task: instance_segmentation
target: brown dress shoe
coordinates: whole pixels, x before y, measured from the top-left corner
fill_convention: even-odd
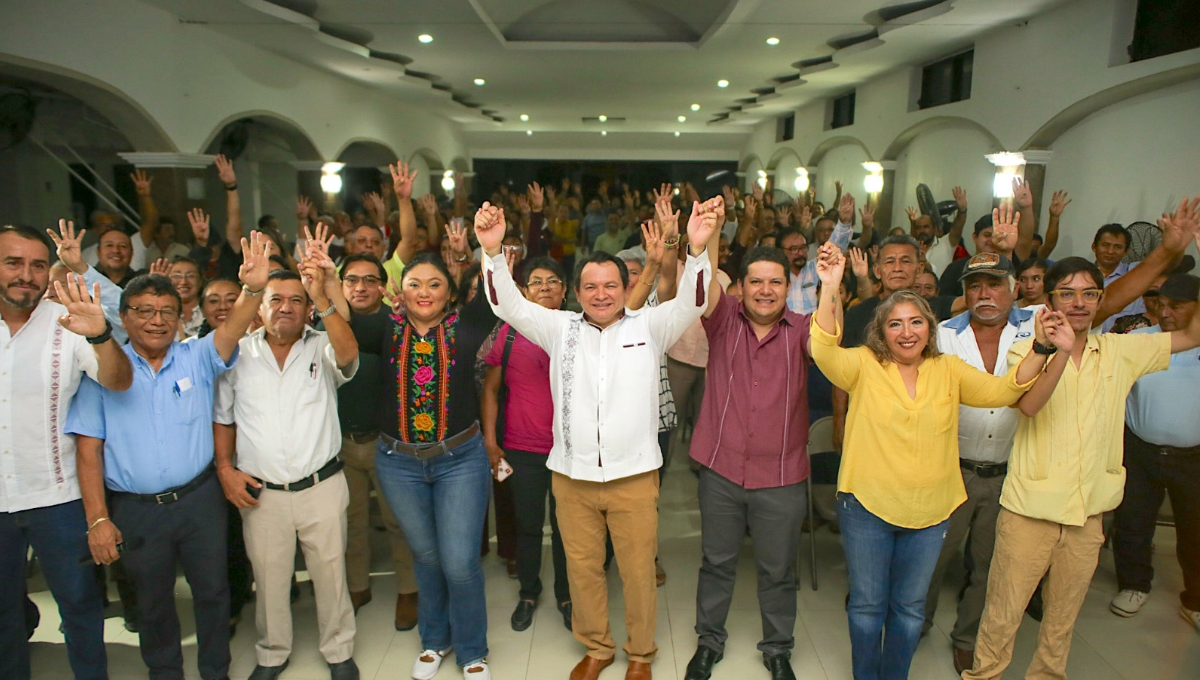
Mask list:
[[[651,680],[652,676],[650,663],[632,661],[631,659],[625,676],[625,680]]]
[[[594,658],[589,655],[585,655],[581,661],[576,665],[570,674],[569,680],[596,680],[603,669],[613,664],[614,660],[613,658],[602,660]]]
[[[370,589],[368,590],[350,593],[354,613],[357,614],[359,609],[369,603],[372,599],[372,593]]]
[[[412,629],[417,625],[418,619],[417,607],[418,605],[418,593],[410,594],[398,594],[396,603],[395,616],[395,629],[398,631],[407,631]]]
[[[973,668],[974,656],[974,651],[955,648],[953,650],[953,660],[955,671],[960,675],[965,671]]]

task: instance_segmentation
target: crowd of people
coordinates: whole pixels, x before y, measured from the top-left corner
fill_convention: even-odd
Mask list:
[[[200,677],[219,680],[230,673],[229,640],[251,599],[256,632],[254,680],[279,678],[291,659],[298,545],[316,598],[320,650],[334,680],[355,680],[356,613],[372,600],[369,539],[373,493],[389,540],[396,581],[395,629],[419,631],[411,677],[430,680],[452,653],[466,680],[490,679],[483,555],[490,550],[489,506],[494,503],[496,549],[520,593],[510,627],[527,631],[541,602],[544,525],[549,518],[555,611],[586,651],[569,680],[595,680],[615,659],[606,572],[615,560],[624,592],[626,680],[649,680],[656,652],[657,589],[668,577],[658,559],[658,496],[674,441],[688,453],[702,523],[694,652],[685,679],[708,680],[724,655],[739,552],[748,533],[754,544],[763,664],[772,680],[790,680],[797,606],[795,562],[800,535],[827,523],[839,534],[850,579],[846,607],[855,680],[905,679],[953,562],[964,564],[949,662],[967,680],[997,680],[1011,662],[1016,631],[1027,611],[1042,622],[1028,678],[1064,678],[1074,623],[1109,534],[1120,587],[1109,608],[1134,617],[1150,595],[1155,520],[1165,494],[1172,500],[1184,586],[1178,611],[1200,632],[1200,427],[1194,411],[1200,352],[1200,283],[1184,250],[1200,238],[1200,196],[1158,219],[1162,243],[1129,265],[1130,232],[1116,224],[1099,227],[1089,257],[1051,258],[1069,196],[1055,191],[1044,231],[1036,225],[1032,188],[1016,179],[1012,197],[974,221],[971,249],[963,240],[970,205],[958,186],[951,221],[909,209],[909,227],[876,233],[874,208],[838,188],[827,210],[811,191],[784,205],[760,186],[703,197],[688,182],[645,190],[606,182],[585,199],[581,184],[497,188],[475,207],[462,180],[445,200],[412,195],[417,173],[400,162],[353,215],[298,198],[294,239],[268,214],[245,234],[234,165],[220,155],[214,163],[225,192],[223,231],[201,207],[188,212],[186,231],[156,208],[151,175],[134,172],[141,223],[127,230],[118,216],[96,211],[84,230],[65,220],[52,230],[14,224],[0,229],[0,677],[31,679],[29,645],[38,614],[25,589],[30,548],[58,605],[70,666],[79,680],[108,678],[103,625],[110,576],[151,678],[182,678],[184,661],[175,589],[179,569],[192,591]],[[833,451],[808,455],[810,425],[832,420]],[[833,493],[809,518],[809,483]]]

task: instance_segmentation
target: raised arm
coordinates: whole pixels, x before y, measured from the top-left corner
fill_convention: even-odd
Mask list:
[[[657,292],[660,303],[673,299],[677,293],[679,260],[677,251],[680,241],[678,225],[679,210],[672,211],[672,193],[670,184],[663,184],[661,192],[656,194],[655,213],[661,229],[664,249],[662,265],[659,274]],[[717,243],[712,243],[712,256],[716,257]],[[711,271],[716,272],[715,259]],[[716,235],[719,240],[719,231]],[[715,284],[715,275],[712,280]],[[710,304],[712,299],[710,294]]]
[[[864,249],[868,248],[873,240],[873,231],[875,223],[875,215],[877,207],[868,200],[867,204],[860,210],[860,216],[861,232],[858,241],[858,248]],[[807,205],[804,210],[807,212]]]
[[[632,310],[642,309],[655,286],[655,281],[660,275],[661,264],[664,256],[664,250],[662,234],[658,226],[651,219],[641,225],[646,252],[646,263],[638,282],[627,296],[625,308]]]
[[[233,167],[232,162],[222,155],[218,155],[213,159],[218,171],[219,177],[225,189],[227,217],[226,226],[226,239],[235,253],[240,253],[240,247],[243,240],[243,230],[236,176]]]
[[[503,257],[502,244],[506,228],[503,210],[485,201],[475,216],[475,231],[485,257],[482,263],[483,277],[478,295],[485,295],[488,303],[498,316],[536,345],[549,352],[555,341],[558,330],[568,314],[564,312],[550,310],[528,300],[521,294]]]
[[[129,176],[134,183],[141,216],[139,235],[144,246],[149,246],[154,242],[157,233],[159,218],[159,213],[152,196],[151,189],[152,177],[148,175],[142,169],[138,169]]]
[[[1062,213],[1072,200],[1068,196],[1067,192],[1062,190],[1056,190],[1053,195],[1049,208],[1049,215],[1046,232],[1043,236],[1043,246],[1038,252],[1038,257],[1046,260],[1056,247],[1059,239],[1060,219]]]
[[[411,199],[413,183],[419,171],[414,170],[410,172],[407,164],[399,161],[394,165],[388,164],[393,184],[393,190],[398,206],[400,239],[396,247],[395,255],[404,263],[410,262],[415,255],[417,250],[416,219]],[[429,233],[432,239],[433,230],[429,228]]]
[[[249,241],[243,237],[239,243],[243,256],[243,263],[239,270],[239,277],[243,283],[242,291],[225,322],[213,332],[214,347],[222,360],[228,363],[232,357],[238,343],[246,333],[258,310],[269,272],[269,259],[268,254],[269,240],[265,235],[252,230]]]
[[[1013,248],[1016,257],[1022,260],[1029,258],[1033,247],[1033,236],[1036,230],[1036,217],[1033,207],[1033,197],[1028,185],[1021,177],[1013,177],[1013,206],[1020,212],[1021,218],[1018,223],[1018,230],[1016,242]]]
[[[73,221],[59,219],[59,232],[48,229],[47,231],[56,246],[56,253],[61,262],[72,272],[81,277],[87,286],[99,286],[100,295],[93,297],[101,306],[117,343],[124,344],[128,338],[119,313],[119,302],[122,292],[121,288],[93,267],[83,261],[81,244],[87,229],[83,229],[76,235]]]
[[[967,196],[965,190],[958,186],[955,186],[952,191],[957,204],[957,210],[955,218],[948,232],[945,236],[952,249],[957,247],[962,242],[962,233],[967,219],[968,205]]]
[[[839,216],[838,221],[829,239],[840,250],[844,252],[849,245],[853,232],[853,224],[855,212],[855,200],[852,194],[847,191],[842,197],[839,207]]]
[[[724,205],[723,198],[718,195],[702,204],[694,203],[687,227],[689,255],[679,286],[680,294],[655,308],[644,312],[651,321],[650,328],[651,335],[663,350],[674,344],[683,333],[707,311],[713,294],[712,281],[715,277],[714,258],[715,244],[719,236],[719,225],[723,223]]]
[[[323,318],[325,329],[330,345],[333,349],[337,367],[342,370],[355,363],[358,358],[358,344],[347,319],[338,313],[328,313],[331,308],[349,309],[342,295],[342,288],[336,269],[326,253],[318,246],[311,243],[305,258],[300,264],[301,280],[316,311]],[[332,272],[332,280],[327,279],[328,272]]]
[[[67,330],[87,338],[96,356],[98,367],[96,382],[113,391],[125,391],[131,387],[133,376],[129,358],[112,337],[112,326],[108,321],[101,303],[101,291],[99,283],[93,284],[93,291],[90,295],[82,277],[69,273],[65,285],[57,281],[53,282],[60,301],[66,308],[67,314],[59,318],[59,323]]]
[[[865,300],[875,296],[874,284],[870,277],[869,259],[865,251],[858,248],[852,248],[849,252],[852,270],[856,280],[856,295],[861,300]]]

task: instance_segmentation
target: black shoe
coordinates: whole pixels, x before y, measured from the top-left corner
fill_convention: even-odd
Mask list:
[[[140,629],[140,623],[138,618],[136,617],[127,616],[124,620],[124,628],[129,632],[134,633],[138,633]]]
[[[288,666],[290,658],[277,666],[269,666],[256,665],[253,671],[248,678],[248,680],[276,680]]]
[[[710,680],[713,668],[715,664],[721,661],[724,654],[705,646],[700,645],[687,666],[684,680]]]
[[[572,619],[573,607],[572,609],[572,604],[569,600],[568,602],[559,603],[557,606],[563,617],[564,625],[567,630],[573,632]]]
[[[329,664],[331,675],[331,680],[359,680],[360,676],[359,669],[352,658],[342,662]]]
[[[512,629],[519,632],[527,629],[531,626],[534,612],[537,607],[537,602],[529,600],[520,600],[510,619]]]
[[[772,680],[796,680],[796,677],[790,665],[790,659],[788,655],[784,654],[780,654],[774,656],[764,657],[764,665],[769,671]]]

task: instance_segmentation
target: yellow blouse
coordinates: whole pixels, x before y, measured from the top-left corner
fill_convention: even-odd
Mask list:
[[[919,367],[915,399],[911,398],[894,362],[881,364],[867,347],[840,348],[841,327],[834,336],[820,329],[815,314],[811,323],[812,355],[819,369],[833,384],[850,394],[838,488],[841,492],[854,494],[866,509],[881,519],[899,527],[918,529],[936,525],[947,518],[967,498],[959,468],[958,427],[959,404],[988,409],[1013,405],[1034,381],[1020,386],[1016,380],[1017,363],[1005,376],[994,376],[975,369],[953,354],[925,360]]]

